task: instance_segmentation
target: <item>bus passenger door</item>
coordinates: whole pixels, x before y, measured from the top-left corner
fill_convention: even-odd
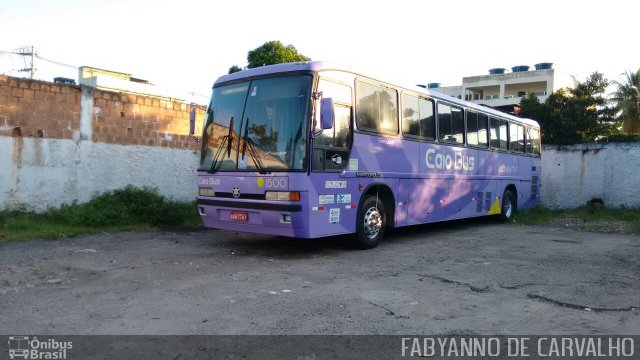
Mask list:
[[[310,225],[310,232],[313,237],[341,234],[355,232],[355,217],[357,210],[352,204],[357,202],[356,196],[358,192],[356,183],[341,176],[349,162],[352,141],[351,124],[351,106],[336,103],[334,109],[334,126],[330,129],[324,129],[321,134],[314,139],[312,151],[310,185],[309,189]]]

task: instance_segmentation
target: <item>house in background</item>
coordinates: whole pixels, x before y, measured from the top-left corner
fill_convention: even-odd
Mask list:
[[[463,77],[462,85],[442,87],[439,83],[430,83],[422,86],[447,95],[482,105],[488,106],[507,113],[517,113],[517,107],[520,103],[521,99],[530,93],[534,93],[542,103],[554,90],[554,74],[553,63],[537,63],[532,69],[527,65],[520,65],[512,67],[510,73],[504,68],[491,68],[488,75]]]

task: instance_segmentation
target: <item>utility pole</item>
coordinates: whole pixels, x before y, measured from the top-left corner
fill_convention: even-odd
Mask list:
[[[31,49],[31,77],[32,81],[34,79],[35,71],[35,56],[34,47],[32,44]]]
[[[33,80],[35,76],[36,67],[35,69],[35,55],[34,46],[31,46],[31,50],[30,52],[26,51],[28,48],[23,49],[21,52],[16,52],[15,54],[23,56],[31,56],[31,64],[30,68],[26,68],[18,70],[18,71],[25,72],[30,72],[30,76]]]

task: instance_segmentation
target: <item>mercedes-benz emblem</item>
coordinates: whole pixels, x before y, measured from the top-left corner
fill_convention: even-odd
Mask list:
[[[235,198],[239,198],[240,196],[240,191],[238,187],[234,187],[232,193],[233,197]]]

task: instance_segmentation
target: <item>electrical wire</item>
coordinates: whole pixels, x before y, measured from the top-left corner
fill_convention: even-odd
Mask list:
[[[47,62],[61,66],[78,69],[78,66],[76,66],[64,63],[47,58],[35,52],[34,57]],[[20,49],[16,51],[8,51],[0,50],[0,54],[15,55],[19,55],[25,57],[23,60],[25,62],[25,66],[27,66],[26,61],[26,56],[32,54],[26,49]]]
[[[76,66],[67,64],[52,60],[44,57],[36,53],[35,56],[37,58],[41,60],[47,61],[47,62],[62,66],[66,66],[66,67],[78,69],[80,67]]]

